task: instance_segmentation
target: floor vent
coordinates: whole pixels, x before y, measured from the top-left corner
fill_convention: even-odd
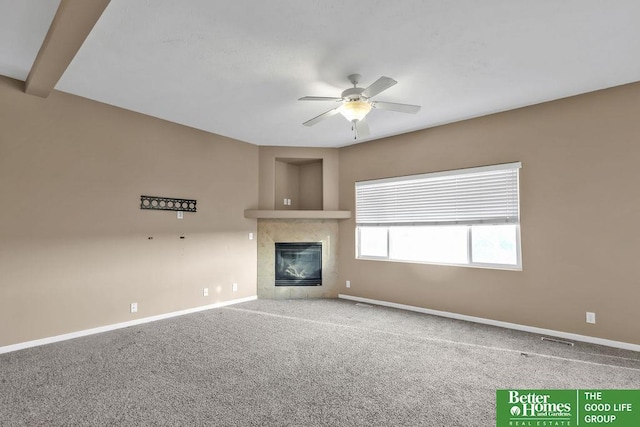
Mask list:
[[[554,338],[546,337],[542,336],[541,339],[543,341],[548,341],[556,343],[558,343],[570,346],[574,346],[574,343],[569,341],[562,340]]]

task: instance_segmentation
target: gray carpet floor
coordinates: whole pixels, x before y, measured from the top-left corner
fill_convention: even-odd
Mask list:
[[[495,389],[611,388],[640,389],[640,353],[578,343],[574,347],[542,341],[537,335],[342,300],[260,300],[0,355],[0,426],[81,425],[244,426],[495,426]]]

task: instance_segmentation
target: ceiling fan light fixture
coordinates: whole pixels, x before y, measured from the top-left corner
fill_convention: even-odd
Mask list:
[[[370,111],[372,107],[371,103],[361,100],[354,100],[345,102],[339,112],[350,122],[362,120]]]

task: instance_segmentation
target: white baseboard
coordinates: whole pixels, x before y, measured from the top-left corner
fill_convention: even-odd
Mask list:
[[[6,353],[28,348],[57,342],[95,334],[147,323],[165,319],[203,311],[255,300],[257,296],[242,298],[188,309],[147,317],[125,322],[108,325],[65,334],[34,340],[0,347],[0,354]]]
[[[455,319],[522,331],[543,335],[557,337],[572,340],[623,349],[640,352],[640,345],[588,336],[523,325],[483,318],[454,313],[435,310],[419,307],[372,299],[340,294],[339,293],[338,298],[399,309]]]

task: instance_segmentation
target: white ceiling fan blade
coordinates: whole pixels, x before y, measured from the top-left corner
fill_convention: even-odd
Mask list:
[[[383,76],[376,81],[365,89],[362,93],[363,96],[370,98],[380,93],[398,83],[396,81],[388,77]]]
[[[298,99],[300,101],[341,101],[342,99],[343,98],[333,97],[326,97],[310,96],[306,96]]]
[[[356,139],[369,137],[370,135],[370,130],[368,125],[366,121],[362,120],[355,121],[355,123]]]
[[[374,108],[405,113],[409,113],[414,114],[420,110],[421,106],[395,103],[374,101],[371,103]]]
[[[339,113],[340,109],[342,106],[339,107],[331,110],[330,110],[315,117],[303,123],[303,125],[307,126],[311,126],[316,124],[317,123],[338,113]]]

